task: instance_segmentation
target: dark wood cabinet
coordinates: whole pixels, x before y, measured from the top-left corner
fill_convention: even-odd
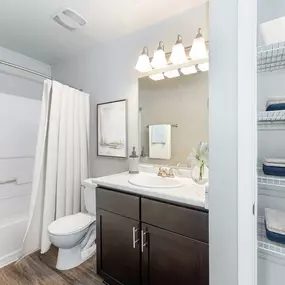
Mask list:
[[[209,285],[209,252],[208,245],[202,242],[168,231],[152,226],[146,224],[142,224],[142,229],[144,234],[142,258],[142,285],[156,285],[160,284],[167,285],[187,285]]]
[[[104,280],[110,284],[140,285],[140,245],[138,237],[139,237],[139,222],[128,218],[99,209],[97,212],[97,258],[98,274],[104,278]]]
[[[97,219],[97,273],[104,278],[105,283],[112,285],[195,285],[209,285],[209,259],[208,236],[208,212],[202,208],[189,207],[130,194],[99,187],[97,191]]]

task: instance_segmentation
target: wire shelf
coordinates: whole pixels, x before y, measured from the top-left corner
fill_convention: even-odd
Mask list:
[[[258,47],[257,54],[257,71],[260,72],[268,72],[285,68],[285,42],[281,42],[279,43],[278,43],[266,46],[262,46]]]
[[[265,221],[264,217],[259,217],[258,220],[258,249],[266,253],[268,253],[281,257],[285,257],[285,245],[271,241],[266,237],[265,227],[264,222]]]
[[[261,171],[260,170],[258,177],[258,181],[259,185],[274,186],[281,187],[285,188],[285,177],[272,176],[266,175]]]
[[[258,118],[258,122],[269,122],[284,121],[285,123],[285,110],[281,110],[279,111],[263,111],[259,113]]]
[[[265,111],[259,112],[257,119],[258,123],[258,129],[261,130],[285,130],[285,110],[281,110],[279,111]]]

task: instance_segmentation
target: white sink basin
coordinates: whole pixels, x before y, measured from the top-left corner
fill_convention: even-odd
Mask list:
[[[177,188],[183,186],[183,185],[178,179],[174,178],[165,177],[165,178],[157,176],[156,174],[141,173],[133,176],[128,180],[129,183],[136,186],[150,188]]]

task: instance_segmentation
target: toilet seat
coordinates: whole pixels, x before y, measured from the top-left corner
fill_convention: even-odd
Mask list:
[[[60,218],[50,224],[48,228],[48,232],[53,235],[68,235],[76,233],[85,229],[91,224],[95,221],[95,217],[93,217],[87,214],[82,213],[78,213],[78,214],[71,215]]]

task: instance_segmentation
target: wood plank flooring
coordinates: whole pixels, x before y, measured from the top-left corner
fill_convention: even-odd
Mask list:
[[[91,258],[76,268],[65,271],[60,271],[55,268],[57,253],[57,248],[52,247],[47,254],[42,255],[38,252],[34,253],[17,263],[11,264],[1,269],[0,270],[0,285],[102,285],[103,283],[101,278],[96,273],[96,264],[95,257]]]

